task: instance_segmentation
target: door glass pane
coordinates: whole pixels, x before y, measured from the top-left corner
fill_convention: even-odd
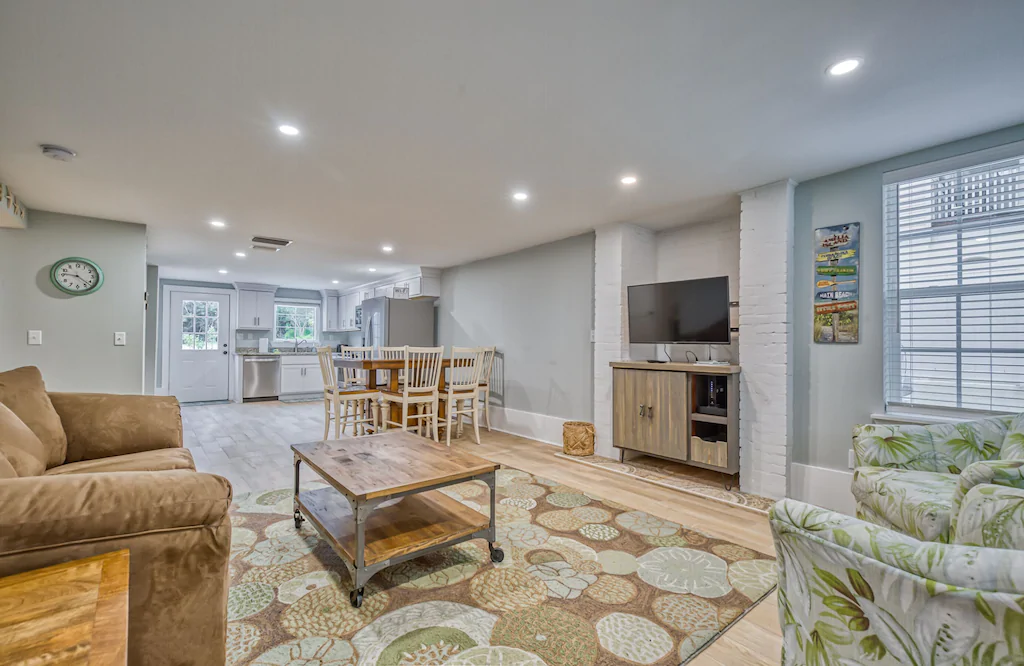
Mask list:
[[[211,350],[216,349],[219,341],[219,306],[217,301],[205,301],[187,300],[182,302],[182,350]]]

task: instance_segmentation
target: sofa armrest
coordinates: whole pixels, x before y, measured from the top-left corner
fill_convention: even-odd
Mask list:
[[[154,472],[122,472],[23,477],[0,481],[0,554],[5,556],[27,551],[156,532],[217,525],[224,521],[231,503],[232,490],[228,481],[222,477],[185,470]]]
[[[972,488],[985,484],[1024,489],[1024,461],[998,460],[971,463],[959,475],[957,488],[954,493],[951,510],[950,534],[951,538],[957,533],[958,521],[964,499]]]
[[[75,462],[158,449],[182,447],[183,443],[180,407],[176,398],[164,396],[69,393],[49,393],[50,399],[62,422],[67,438],[68,444],[65,462]]]

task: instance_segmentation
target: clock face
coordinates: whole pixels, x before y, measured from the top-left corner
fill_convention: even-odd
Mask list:
[[[94,262],[79,257],[71,257],[56,262],[51,269],[51,282],[60,290],[71,295],[82,295],[92,293],[99,289],[103,282],[103,272]]]

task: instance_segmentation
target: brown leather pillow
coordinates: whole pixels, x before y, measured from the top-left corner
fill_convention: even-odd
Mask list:
[[[43,444],[30,428],[19,419],[8,407],[0,402],[0,460],[0,478],[10,478],[11,474],[7,473],[6,467],[12,468],[13,476],[39,476],[46,470],[46,450]]]
[[[41,441],[45,450],[45,467],[50,468],[64,463],[67,449],[67,439],[61,421],[48,396],[40,371],[36,367],[28,366],[0,373],[0,402],[6,405]]]

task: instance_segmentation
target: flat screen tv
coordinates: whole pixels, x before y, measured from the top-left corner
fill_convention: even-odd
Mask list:
[[[654,343],[663,344],[694,343],[709,344],[728,344],[730,340],[729,309],[729,280],[727,276],[632,286],[628,287],[629,342],[636,344]]]

